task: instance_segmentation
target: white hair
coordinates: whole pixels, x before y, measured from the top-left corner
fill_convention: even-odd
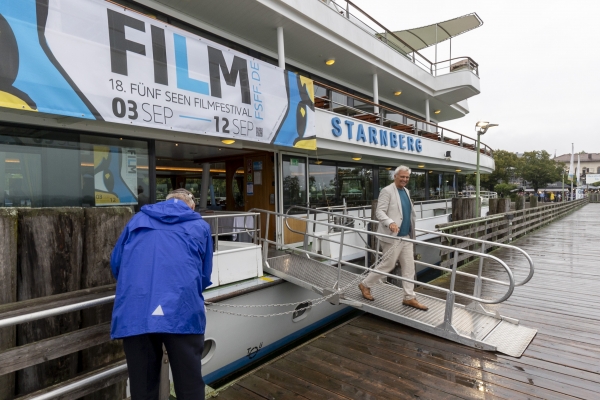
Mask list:
[[[394,172],[393,175],[394,178],[398,173],[398,172],[403,171],[408,171],[409,174],[411,174],[411,169],[406,166],[402,165],[398,167],[397,167]]]
[[[189,207],[193,209],[195,208],[195,204],[193,194],[189,191],[185,189],[181,188],[172,191],[167,195],[166,200],[173,198],[184,201]]]

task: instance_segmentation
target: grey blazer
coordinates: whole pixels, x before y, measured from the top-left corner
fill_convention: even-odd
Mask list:
[[[403,218],[404,218],[402,210],[400,197],[395,183],[391,183],[391,184],[382,189],[379,195],[376,213],[376,217],[379,222],[378,231],[376,232],[393,236],[394,234],[389,228],[390,224],[395,222],[400,228]],[[416,214],[411,200],[411,213],[410,217],[411,223],[411,227],[409,235],[411,239],[415,239],[415,232]],[[382,236],[381,241],[389,243],[393,241],[393,239],[383,238]],[[410,200],[410,194],[407,188],[405,190]]]

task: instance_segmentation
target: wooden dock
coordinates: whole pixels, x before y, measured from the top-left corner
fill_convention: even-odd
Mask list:
[[[523,287],[518,287],[508,302],[488,308],[500,310],[501,314],[519,319],[523,325],[538,329],[538,334],[520,358],[477,350],[370,315],[365,314],[307,343],[259,368],[219,393],[219,399],[445,399],[461,398],[466,399],[600,399],[600,224],[600,204],[590,204],[572,214],[520,239],[515,244],[529,253],[535,261],[536,271],[532,280]],[[501,250],[494,253],[514,267],[516,276],[524,276],[525,261]],[[457,290],[472,294],[472,281],[457,279]],[[499,276],[499,269],[486,264],[484,276]],[[483,295],[488,297],[499,291],[497,287],[483,285]],[[477,265],[465,267],[467,271],[477,274]],[[447,286],[448,282],[441,278],[436,281],[440,286]]]

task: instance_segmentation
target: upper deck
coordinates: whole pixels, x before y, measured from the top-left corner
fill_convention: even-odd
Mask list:
[[[469,57],[447,60],[430,60],[407,44],[400,46],[402,40],[389,29],[348,0],[259,0],[255,1],[239,0],[216,2],[177,0],[137,0],[137,2],[238,43],[274,58],[278,58],[277,28],[282,26],[285,39],[285,55],[286,63],[361,92],[373,93],[373,73],[377,74],[379,87],[387,89],[378,91],[380,99],[410,111],[426,116],[426,98],[431,110],[441,111],[431,118],[438,122],[459,118],[468,113],[467,99],[480,93],[479,65]],[[330,66],[324,62],[333,58],[336,63]],[[393,96],[398,91],[402,92],[402,96]]]

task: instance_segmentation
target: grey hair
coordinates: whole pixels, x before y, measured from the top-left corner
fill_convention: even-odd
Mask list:
[[[402,165],[398,167],[397,167],[394,172],[393,175],[394,178],[398,173],[398,172],[403,171],[408,171],[409,174],[411,174],[411,169],[406,166]]]
[[[182,188],[173,190],[167,195],[166,200],[173,198],[184,201],[189,206],[193,209],[195,206],[194,198],[192,193],[186,189]]]

